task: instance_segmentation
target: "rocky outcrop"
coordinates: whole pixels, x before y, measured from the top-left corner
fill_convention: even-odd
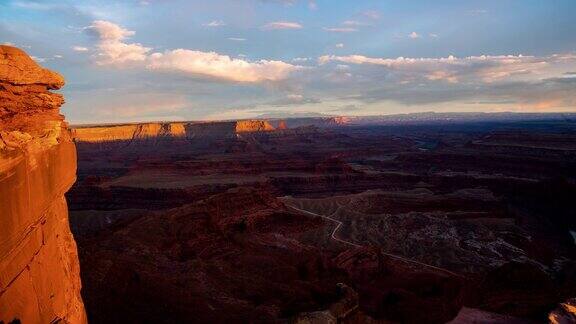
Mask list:
[[[339,283],[338,286],[340,295],[340,299],[336,302],[330,305],[328,309],[324,310],[299,314],[293,322],[296,324],[332,324],[343,323],[347,324],[364,323],[371,323],[375,321],[361,312],[359,310],[359,298],[358,293],[344,283]]]
[[[64,86],[64,79],[61,75],[39,67],[24,51],[8,46],[0,46],[0,321],[8,323],[17,320],[23,323],[86,323],[86,318],[80,291],[79,265],[75,241],[69,229],[67,205],[64,195],[76,179],[76,151],[63,118],[59,113],[59,108],[64,101],[62,95],[49,92]]]
[[[550,313],[548,318],[550,323],[555,324],[565,324],[576,323],[576,298],[572,298],[563,303],[561,303],[559,307]]]
[[[236,122],[236,131],[237,133],[248,132],[253,132],[270,131],[274,130],[274,128],[271,124],[266,121],[260,120],[241,120]]]
[[[73,132],[73,138],[78,142],[85,142],[92,143],[118,141],[145,140],[158,139],[220,139],[233,138],[239,133],[262,132],[273,131],[274,127],[266,121],[260,120],[238,120],[240,121],[222,122],[173,122],[132,124],[114,125],[82,126],[74,127]]]
[[[506,324],[529,324],[534,322],[526,320],[505,315],[493,313],[473,308],[463,307],[455,318],[447,324],[471,324],[477,323]]]

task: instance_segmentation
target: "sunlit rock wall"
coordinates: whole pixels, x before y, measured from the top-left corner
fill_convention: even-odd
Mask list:
[[[49,92],[64,86],[64,80],[60,75],[40,67],[24,52],[14,47],[0,46],[0,322],[9,323],[17,319],[22,323],[86,323],[86,317],[80,293],[81,285],[76,244],[69,228],[67,204],[64,195],[76,180],[76,150],[63,117],[58,110],[64,101],[62,95]]]
[[[109,125],[87,126],[79,126],[74,128],[72,133],[74,138],[77,142],[83,142],[94,143],[116,141],[149,140],[172,138],[198,139],[213,138],[234,138],[238,133],[271,131],[275,129],[268,121],[258,120],[241,120],[239,121],[207,122],[184,122],[143,123],[137,124]]]

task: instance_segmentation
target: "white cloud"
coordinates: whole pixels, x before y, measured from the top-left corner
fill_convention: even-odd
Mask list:
[[[85,52],[89,50],[87,47],[79,46],[74,46],[73,45],[72,50],[79,52]]]
[[[31,56],[31,58],[35,61],[39,63],[43,63],[47,61],[46,60],[48,59],[35,56]]]
[[[438,38],[439,36],[439,35],[434,33],[430,33],[429,36],[432,38]]]
[[[416,39],[421,38],[421,35],[415,32],[413,32],[409,34],[408,37],[412,39]]]
[[[473,82],[481,81],[485,83],[490,83],[507,80],[524,81],[552,77],[564,71],[576,68],[576,57],[568,55],[556,55],[540,57],[517,55],[485,56],[487,55],[459,58],[452,56],[441,58],[407,58],[401,57],[393,59],[387,58],[373,58],[360,55],[338,56],[320,56],[317,62],[322,65],[333,62],[361,65],[375,65],[387,68],[402,79],[417,79],[435,81],[446,81],[452,83],[456,83],[462,80]]]
[[[103,42],[98,45],[99,52],[97,58],[97,64],[102,65],[119,65],[119,66],[132,63],[142,62],[147,59],[147,54],[151,49],[143,46],[137,43],[130,44],[119,42]]]
[[[267,24],[262,27],[262,29],[267,30],[281,30],[298,29],[302,29],[303,27],[300,23],[294,22],[283,21],[279,21],[277,22],[272,22]]]
[[[111,22],[101,20],[97,20],[90,26],[85,29],[90,33],[99,39],[97,46],[98,50],[96,63],[100,65],[124,65],[129,63],[142,62],[146,60],[147,54],[152,48],[145,47],[138,43],[126,43],[122,41],[127,38],[134,35],[135,32],[123,28]]]
[[[90,33],[96,36],[103,41],[120,41],[125,39],[135,34],[135,32],[123,28],[118,25],[108,21],[101,20],[97,20],[92,23],[92,25],[85,28]]]
[[[226,26],[226,23],[220,20],[214,20],[208,23],[203,24],[203,26],[208,27],[221,27]]]
[[[353,32],[357,32],[358,30],[357,28],[347,27],[324,27],[323,30],[330,32],[346,33]]]
[[[152,70],[167,71],[174,71],[203,76],[207,76],[219,79],[240,82],[250,82],[277,81],[287,78],[289,74],[301,68],[281,61],[273,61],[263,60],[252,62],[240,59],[236,59],[213,52],[205,52],[182,49],[167,51],[163,53],[155,53],[150,56],[149,61],[148,68]]]
[[[252,82],[277,81],[287,78],[289,73],[305,68],[280,61],[270,60],[262,60],[253,62],[224,55],[218,53],[184,49],[168,50],[162,53],[148,53],[151,49],[136,43],[131,44],[123,42],[126,38],[136,34],[115,24],[105,21],[96,21],[85,29],[98,37],[96,63],[100,65],[109,65],[124,66],[129,65],[143,67],[156,71],[169,71],[224,80],[239,82]],[[229,40],[242,41],[242,38],[231,38]]]
[[[337,48],[343,48],[346,46],[342,43],[339,43],[334,46]]]
[[[342,21],[342,25],[347,26],[364,26],[367,24],[365,23],[353,20],[347,20],[343,22]]]
[[[247,40],[244,38],[231,37],[229,38],[228,39],[228,40],[242,42]]]
[[[299,94],[288,94],[286,97],[291,100],[300,101],[302,101],[304,97],[303,95]]]

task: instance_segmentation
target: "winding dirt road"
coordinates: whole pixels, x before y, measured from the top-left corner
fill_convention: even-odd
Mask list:
[[[331,237],[334,240],[347,245],[355,247],[365,247],[359,244],[341,239],[336,236],[337,232],[343,224],[342,222],[329,216],[322,215],[308,211],[289,205],[285,203],[287,207],[294,210],[308,215],[320,217],[336,223],[337,225],[332,232]],[[412,264],[418,265],[425,268],[431,269],[452,275],[452,276],[463,277],[462,275],[443,268],[424,263],[414,260],[406,258],[401,256],[388,253],[382,252],[382,254],[397,260]],[[339,206],[339,208],[331,214],[334,215],[342,206]]]

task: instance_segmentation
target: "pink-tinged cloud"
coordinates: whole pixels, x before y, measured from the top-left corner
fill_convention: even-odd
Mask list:
[[[123,28],[118,25],[108,21],[100,20],[95,20],[91,26],[86,27],[86,30],[95,35],[102,41],[120,41],[125,39],[135,34],[135,32]]]
[[[127,38],[134,35],[135,32],[123,28],[116,24],[107,21],[97,20],[90,26],[86,27],[87,31],[98,38],[97,47],[98,51],[96,58],[96,63],[100,65],[117,65],[121,66],[129,63],[142,62],[146,60],[147,54],[152,48],[145,47],[138,43],[128,43],[122,42]],[[75,50],[80,50],[80,48],[75,48]]]
[[[161,53],[155,53],[150,56],[147,67],[152,70],[179,72],[202,76],[206,76],[224,80],[239,82],[251,82],[278,81],[287,78],[289,74],[301,68],[281,61],[273,61],[263,60],[251,62],[245,60],[232,58],[226,55],[222,55],[214,52],[205,52],[182,49],[178,49]]]
[[[486,56],[475,56],[460,58],[452,56],[441,58],[407,58],[401,57],[393,59],[385,58],[373,58],[360,55],[338,56],[320,56],[318,62],[322,65],[331,62],[337,62],[360,65],[364,64],[381,66],[385,67],[398,74],[403,74],[412,78],[422,78],[434,81],[442,80],[452,83],[465,79],[472,81],[480,80],[486,83],[491,83],[506,80],[513,80],[522,81],[552,77],[563,71],[576,67],[576,58],[569,55],[555,55],[540,57],[518,55]]]
[[[73,46],[72,49],[73,50],[77,52],[85,52],[89,50],[87,47],[79,46]]]

